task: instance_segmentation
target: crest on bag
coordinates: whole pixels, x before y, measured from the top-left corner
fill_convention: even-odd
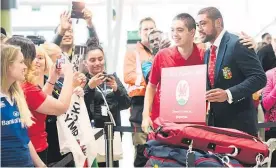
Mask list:
[[[222,69],[223,73],[224,79],[231,79],[232,77],[232,73],[230,68],[229,67],[225,67]]]
[[[183,80],[182,80],[178,82],[176,89],[176,99],[179,105],[183,106],[188,102],[190,89],[189,90],[189,85],[187,81]]]

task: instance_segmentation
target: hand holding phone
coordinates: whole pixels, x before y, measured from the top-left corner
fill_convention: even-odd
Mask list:
[[[86,19],[87,25],[87,26],[91,28],[93,26],[92,21],[92,13],[88,8],[84,8],[82,12],[83,12],[84,16],[85,21]]]
[[[116,92],[118,88],[117,81],[116,83],[115,76],[112,74],[106,74],[106,79],[105,77],[107,86],[108,86],[112,88],[114,92]]]
[[[96,87],[104,82],[104,78],[106,78],[100,73],[98,73],[98,74],[94,76],[89,80],[88,85],[90,88],[91,89],[97,88]]]

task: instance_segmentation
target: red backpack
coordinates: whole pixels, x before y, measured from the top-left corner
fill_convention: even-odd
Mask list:
[[[159,118],[154,122],[158,127],[155,132],[150,133],[148,137],[150,141],[151,140],[156,140],[162,143],[173,145],[188,147],[204,151],[209,151],[215,153],[221,154],[225,154],[234,158],[246,164],[256,164],[256,159],[261,160],[269,156],[269,151],[268,146],[259,139],[244,132],[233,129],[220,128],[201,125],[191,124],[178,124],[167,122]]]

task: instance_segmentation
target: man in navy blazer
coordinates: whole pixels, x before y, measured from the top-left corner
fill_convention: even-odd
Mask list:
[[[239,41],[239,37],[224,30],[223,18],[219,10],[214,7],[207,7],[199,11],[197,24],[200,36],[203,43],[210,42],[212,47],[206,51],[204,60],[207,65],[208,71],[206,99],[210,104],[210,109],[209,113],[208,124],[213,126],[227,128],[234,128],[248,133],[257,137],[257,112],[253,104],[252,94],[261,89],[266,85],[266,75],[257,56],[254,51],[249,49],[241,44]]]

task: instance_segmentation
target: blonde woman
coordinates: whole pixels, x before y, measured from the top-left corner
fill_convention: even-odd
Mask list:
[[[31,167],[35,166],[40,167],[44,167],[45,165],[39,157],[36,152],[28,136],[27,131],[27,127],[30,127],[33,123],[32,118],[31,120],[32,115],[28,108],[23,92],[18,82],[25,80],[24,74],[27,67],[24,63],[24,58],[19,48],[14,46],[8,45],[1,45],[1,94],[1,160],[1,167]]]
[[[28,106],[33,115],[35,120],[35,124],[28,128],[28,134],[38,154],[43,161],[47,164],[47,149],[48,151],[47,134],[45,129],[46,125],[45,122],[47,115],[60,115],[64,113],[68,110],[70,104],[71,98],[73,92],[73,88],[79,84],[75,82],[73,84],[73,73],[71,64],[64,64],[62,68],[64,75],[64,84],[58,99],[56,99],[49,95],[52,93],[55,84],[58,78],[57,71],[54,64],[49,70],[49,77],[45,85],[41,88],[38,84],[38,78],[39,76],[34,62],[36,58],[36,52],[34,44],[28,39],[21,37],[11,37],[7,42],[7,43],[20,46],[25,59],[25,63],[27,67],[26,79],[22,85],[23,90],[25,95]]]
[[[44,85],[44,75],[48,75],[49,74],[49,70],[53,63],[47,54],[42,47],[36,46],[36,56],[34,61],[33,62],[33,66],[35,67],[38,74],[38,82],[39,86],[43,87]]]
[[[48,56],[49,56],[53,63],[54,63],[58,60],[57,59],[61,58],[62,54],[62,51],[59,46],[53,43],[46,42],[46,43],[40,45],[41,49],[42,47]]]

